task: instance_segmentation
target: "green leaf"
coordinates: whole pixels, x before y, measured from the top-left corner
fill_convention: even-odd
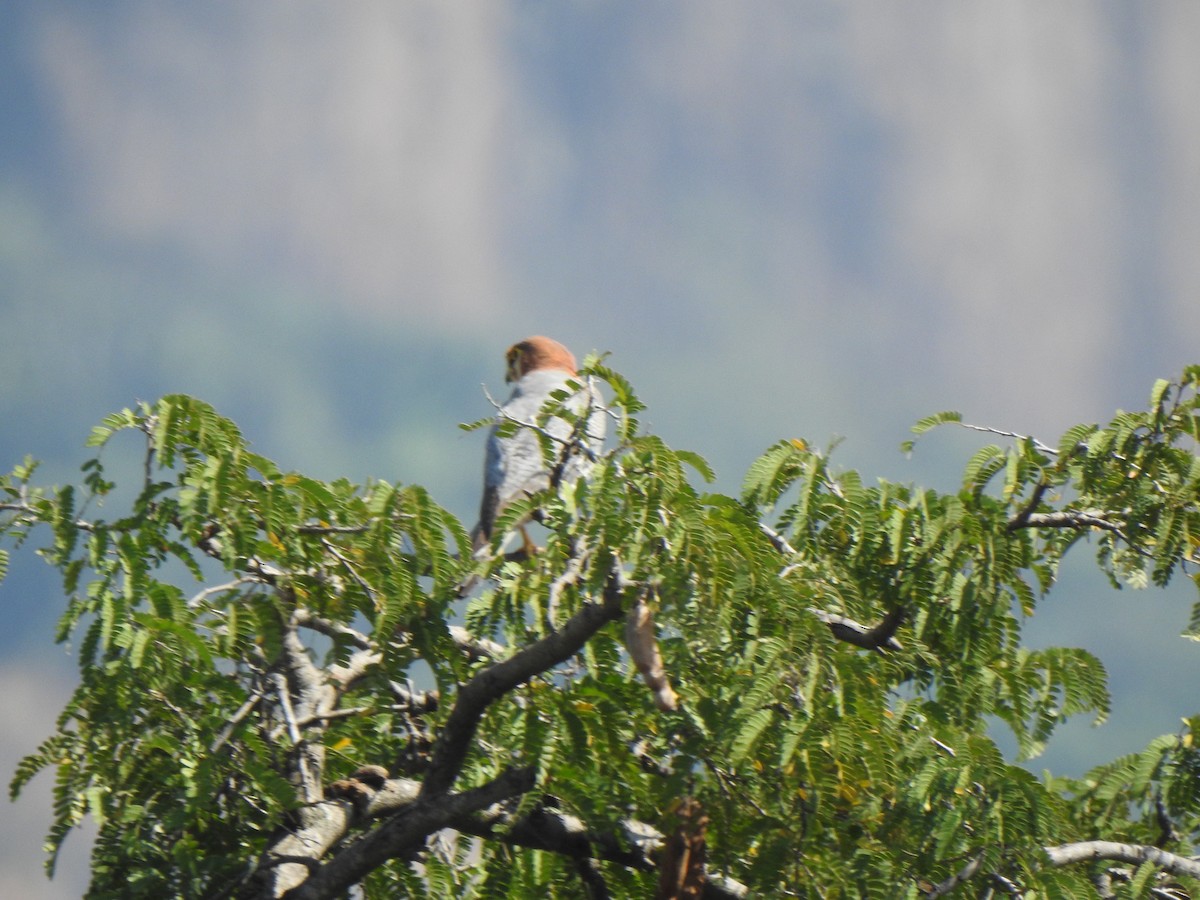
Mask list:
[[[1007,454],[1004,449],[992,443],[981,448],[974,453],[964,470],[963,489],[977,493],[983,490],[992,477],[1005,466]]]
[[[1158,411],[1161,407],[1167,394],[1171,387],[1171,381],[1164,379],[1157,379],[1154,384],[1151,392],[1149,406],[1151,410]]]
[[[804,469],[808,459],[807,450],[801,449],[803,445],[792,441],[781,441],[770,448],[752,463],[743,481],[742,490],[743,502],[753,507],[764,507],[774,503],[799,476]]]
[[[676,450],[675,453],[678,459],[692,468],[699,474],[706,483],[712,483],[715,479],[715,473],[705,459],[698,454],[684,450]]]
[[[601,379],[613,390],[614,394],[612,405],[624,410],[627,414],[632,415],[646,408],[637,397],[630,382],[614,370],[598,363],[593,366],[582,371],[581,375],[593,375]]]
[[[485,427],[489,427],[496,424],[496,416],[489,416],[467,423],[459,423],[458,428],[466,432],[478,430]]]
[[[731,763],[736,765],[747,757],[760,736],[773,723],[774,715],[770,709],[763,708],[754,711],[739,723],[737,731],[731,744],[729,758]]]
[[[911,427],[911,431],[917,435],[923,434],[932,429],[943,424],[956,423],[961,423],[962,419],[961,413],[954,411],[943,411],[925,417],[919,420]]]

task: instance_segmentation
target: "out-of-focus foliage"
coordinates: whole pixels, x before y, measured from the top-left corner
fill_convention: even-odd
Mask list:
[[[15,773],[13,794],[44,768],[57,773],[50,865],[64,837],[88,815],[100,826],[92,867],[94,897],[268,896],[282,835],[307,827],[318,810],[337,808],[346,821],[331,844],[308,855],[331,873],[361,846],[384,846],[384,829],[521,769],[530,779],[503,799],[467,809],[430,844],[422,833],[354,876],[370,896],[654,897],[676,833],[705,851],[709,896],[738,896],[743,884],[762,896],[915,898],[994,884],[1044,897],[1094,896],[1100,879],[1118,896],[1147,896],[1161,885],[1152,866],[1120,882],[1103,862],[1065,866],[1049,863],[1044,848],[1084,840],[1126,841],[1189,856],[1200,831],[1200,753],[1192,741],[1196,722],[1075,782],[1037,779],[1001,754],[986,732],[998,720],[1033,757],[1068,715],[1104,717],[1109,702],[1103,665],[1083,648],[1027,649],[1021,629],[1055,581],[1062,558],[1084,536],[1115,584],[1157,586],[1196,566],[1200,534],[1200,366],[1155,387],[1147,410],[1072,429],[1053,445],[1013,435],[974,453],[954,494],[862,478],[795,438],[776,443],[751,465],[738,498],[707,492],[708,464],[640,429],[638,399],[624,378],[594,362],[587,373],[608,385],[617,435],[586,481],[560,485],[505,510],[489,552],[472,557],[465,528],[418,486],[324,482],[284,471],[252,451],[237,428],[201,401],[178,395],[109,416],[93,433],[80,485],[38,488],[30,460],[0,480],[0,530],[14,548],[32,541],[62,576],[66,603],[57,638],[75,645],[81,682],[52,736]],[[661,711],[629,662],[618,617],[634,602],[650,603],[678,710]],[[140,485],[116,487],[107,477],[104,459],[136,444],[144,464]],[[506,555],[501,535],[537,509],[540,553]],[[390,806],[369,806],[388,793],[352,774],[369,764],[417,795]],[[961,420],[945,412],[917,423],[916,432]],[[486,586],[463,599],[462,586],[478,579]],[[544,441],[548,465],[562,448]]]

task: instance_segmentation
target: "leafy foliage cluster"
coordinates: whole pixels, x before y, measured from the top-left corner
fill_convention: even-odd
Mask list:
[[[772,445],[751,467],[737,498],[707,491],[708,464],[640,429],[641,404],[623,377],[593,361],[586,374],[608,384],[617,436],[587,479],[517,502],[502,515],[490,553],[472,556],[465,528],[418,486],[311,480],[253,453],[236,427],[204,403],[179,394],[108,417],[93,433],[80,487],[37,488],[29,460],[0,481],[0,533],[18,547],[40,529],[49,541],[38,551],[61,572],[67,601],[57,638],[76,647],[81,682],[52,735],[18,768],[13,796],[43,768],[57,771],[49,859],[86,815],[98,823],[91,888],[94,897],[339,897],[355,882],[370,896],[548,897],[744,896],[929,897],[971,888],[1052,897],[1151,896],[1166,870],[1194,885],[1183,863],[1200,834],[1198,718],[1078,781],[1038,778],[1004,758],[986,732],[998,720],[1014,733],[1022,756],[1035,756],[1065,717],[1107,714],[1106,671],[1086,649],[1023,647],[1021,631],[1075,543],[1086,541],[1116,585],[1161,585],[1196,564],[1200,536],[1200,366],[1155,385],[1148,410],[1069,430],[1054,447],[1017,434],[978,450],[953,494],[861,478],[795,439]],[[631,664],[618,621],[634,602],[653,607],[665,670],[682,702],[675,711],[659,710]],[[1061,864],[1049,850],[1100,839],[1159,849],[1167,856],[1129,869],[1107,861]],[[126,510],[99,516],[120,495],[106,475],[103,452],[123,452],[127,434],[139,436],[145,473]],[[667,861],[679,836],[702,850],[707,876],[671,891]],[[502,534],[539,509],[544,550],[505,555]],[[917,423],[917,433],[961,419],[945,412]],[[464,599],[462,587],[479,578],[487,587]],[[703,830],[680,810],[703,810]]]

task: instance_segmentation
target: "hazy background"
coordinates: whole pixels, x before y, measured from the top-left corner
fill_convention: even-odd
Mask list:
[[[731,491],[752,458],[776,438],[800,436],[819,446],[844,436],[835,460],[876,475],[952,487],[974,439],[953,433],[925,438],[910,461],[896,450],[912,421],[940,408],[1053,441],[1067,426],[1145,404],[1152,381],[1200,360],[1200,4],[1180,2],[682,2],[211,2],[7,0],[0,14],[0,470],[30,453],[44,461],[43,480],[75,479],[89,427],[109,411],[174,390],[199,395],[236,420],[260,452],[316,476],[420,482],[467,520],[476,506],[483,437],[455,429],[489,411],[479,384],[501,393],[503,349],[530,332],[556,335],[579,354],[604,349],[650,405],[646,420],[670,441],[708,456]],[[1197,648],[1178,638],[1194,589],[1118,595],[1079,565],[1049,600],[1030,637],[1094,649],[1113,672],[1114,717],[1101,731],[1074,722],[1040,763],[1068,773],[1141,746],[1196,709]],[[73,659],[51,640],[61,594],[27,546],[0,591],[0,771],[46,737],[73,681]],[[17,804],[0,805],[0,896],[38,899],[78,897],[84,884],[85,841],[72,839],[55,883],[39,873],[51,777],[42,774]]]

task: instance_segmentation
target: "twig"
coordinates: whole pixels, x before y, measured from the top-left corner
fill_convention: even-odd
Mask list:
[[[1013,897],[1024,897],[1024,892],[1020,886],[1010,879],[996,873],[992,873],[989,877],[992,882],[1001,890]]]
[[[299,525],[296,532],[303,534],[361,534],[366,532],[370,529],[371,525],[334,525],[314,523]]]
[[[1038,451],[1048,455],[1058,456],[1058,452],[1055,448],[1049,447],[1031,436],[986,426],[980,426],[962,422],[956,422],[955,424],[966,429],[1024,441],[1030,441]]]
[[[547,604],[547,617],[552,626],[557,620],[557,615],[560,597],[565,588],[578,582],[582,576],[583,567],[589,555],[586,550],[581,550],[581,543],[576,535],[569,538],[569,556],[561,574],[556,577],[550,585]]]
[[[229,719],[219,732],[210,748],[210,754],[215,754],[231,738],[233,733],[265,695],[265,690],[259,687]]]
[[[359,648],[365,650],[378,650],[377,646],[373,641],[357,630],[341,623],[331,621],[317,615],[307,608],[299,607],[294,610],[291,617],[294,624],[301,627],[305,627],[331,638],[343,637]]]
[[[227,583],[206,588],[200,591],[188,601],[188,607],[194,609],[203,605],[209,596],[220,593],[233,591],[245,585],[260,584],[259,580],[243,577],[239,577]]]
[[[903,645],[893,637],[906,616],[906,611],[902,606],[888,612],[877,626],[869,627],[847,617],[810,607],[808,611],[828,626],[835,637],[861,648],[883,652],[890,650],[903,650]]]
[[[0,512],[16,512],[28,516],[32,516],[36,521],[41,515],[24,497],[20,503],[0,503]],[[95,531],[97,526],[92,522],[82,519],[77,519],[72,522],[73,527],[86,532],[91,533]],[[113,524],[108,527],[114,531],[126,531],[130,528]]]
[[[1160,834],[1157,842],[1159,846],[1180,840],[1181,836],[1164,803],[1161,792],[1155,796],[1155,817],[1160,829]]]
[[[944,896],[977,874],[982,866],[983,855],[980,854],[971,859],[963,869],[941,882],[935,885],[929,890],[925,892],[925,897],[929,900]]]
[[[483,390],[486,398],[496,411],[498,422],[512,422],[521,428],[526,428],[554,443],[561,445],[564,450],[577,449],[594,462],[598,453],[590,445],[588,438],[600,438],[604,436],[593,434],[590,429],[591,418],[598,412],[611,414],[607,407],[597,401],[597,391],[590,379],[581,384],[572,397],[586,394],[587,406],[578,412],[566,406],[565,402],[544,404],[551,417],[567,422],[557,411],[568,412],[576,421],[567,437],[560,437],[536,422],[527,422],[506,411],[502,405],[492,397],[484,385]],[[563,453],[559,462],[560,471],[569,454]]]
[[[423,691],[417,691],[412,687],[411,680],[406,686],[394,681],[389,681],[389,689],[399,702],[399,707],[416,714],[435,711],[440,703],[440,694],[437,690]]]
[[[305,802],[314,802],[321,799],[309,767],[302,735],[291,703],[289,686],[284,673],[276,672],[273,676],[286,726],[293,744],[301,781],[301,786]]]
[[[950,746],[939,740],[931,735],[929,739],[932,744],[947,755],[953,758],[957,757],[956,751]]]
[[[329,541],[323,538],[320,543],[329,554],[339,561],[353,579],[373,602],[377,599],[378,593],[359,573],[352,563]]]

